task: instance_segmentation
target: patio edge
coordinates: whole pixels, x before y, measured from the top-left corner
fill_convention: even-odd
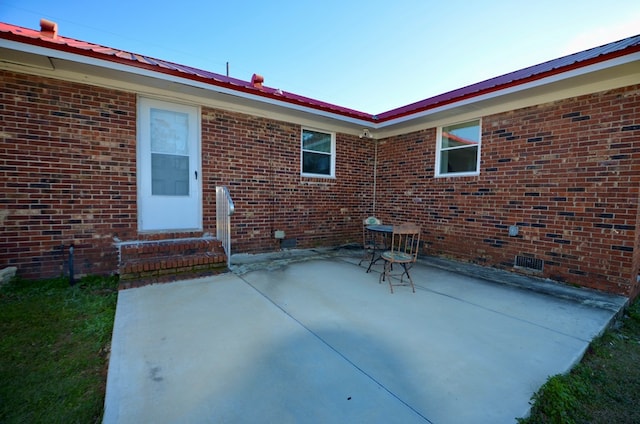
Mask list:
[[[615,312],[616,316],[628,306],[629,298],[588,288],[571,286],[558,281],[531,276],[518,274],[501,269],[485,267],[475,264],[462,262],[435,256],[422,256],[417,260],[422,264],[482,279],[493,282],[512,286],[578,302],[585,305]]]

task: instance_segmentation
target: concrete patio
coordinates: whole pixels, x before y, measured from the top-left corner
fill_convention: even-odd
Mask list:
[[[529,398],[552,375],[565,372],[580,359],[592,338],[602,332],[625,303],[627,299],[433,258],[421,260],[412,270],[417,292],[402,286],[390,294],[388,285],[378,283],[380,265],[369,275],[358,264],[358,252],[344,250],[273,258],[259,264],[237,258],[234,272],[208,278],[125,290],[119,293],[107,386],[104,423],[511,423],[529,411]]]

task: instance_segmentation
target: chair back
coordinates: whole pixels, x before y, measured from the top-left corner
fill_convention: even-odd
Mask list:
[[[363,220],[363,226],[374,225],[381,225],[382,223],[383,222],[379,219],[373,216],[369,216]]]
[[[421,227],[412,223],[404,223],[406,224],[394,225],[393,228],[391,247],[391,257],[393,262],[415,262],[419,251],[419,247],[421,231]]]

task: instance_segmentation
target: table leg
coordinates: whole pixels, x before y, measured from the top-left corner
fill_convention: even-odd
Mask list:
[[[372,248],[371,260],[366,272],[369,273],[373,265],[378,261],[382,259],[381,252],[385,250],[387,245],[387,234],[381,234],[377,233],[373,235],[374,237],[373,250]],[[381,239],[381,243],[378,243],[379,239]],[[376,256],[377,253],[377,258]]]

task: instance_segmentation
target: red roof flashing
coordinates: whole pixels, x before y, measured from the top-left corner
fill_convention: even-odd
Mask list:
[[[376,123],[383,122],[426,111],[442,106],[533,81],[640,51],[640,35],[635,36],[529,67],[455,90],[377,115],[373,115],[272,88],[263,86],[261,81],[246,81],[195,68],[70,38],[58,35],[55,23],[41,20],[42,32],[0,22],[0,38],[99,59],[193,80],[212,85],[309,108]]]
[[[320,101],[261,85],[257,86],[248,81],[238,79],[180,64],[82,41],[58,35],[53,38],[40,31],[20,27],[0,22],[0,38],[76,54],[145,69],[166,74],[190,79],[212,85],[302,106],[355,118],[373,121],[372,115],[366,113]]]
[[[569,55],[503,75],[429,98],[409,105],[388,111],[377,116],[379,122],[381,122],[424,111],[470,98],[530,82],[569,71],[640,51],[640,35],[632,37]]]

